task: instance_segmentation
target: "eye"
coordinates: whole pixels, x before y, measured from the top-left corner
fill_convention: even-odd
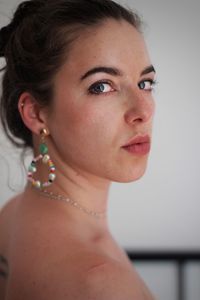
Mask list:
[[[138,86],[141,90],[152,91],[154,86],[155,86],[156,82],[155,80],[149,79],[148,80],[144,80],[139,83],[138,82]]]
[[[110,83],[106,81],[102,81],[104,82],[99,82],[92,84],[92,85],[89,89],[89,93],[92,94],[96,94],[98,95],[103,93],[107,93],[115,90],[111,87],[111,83]]]

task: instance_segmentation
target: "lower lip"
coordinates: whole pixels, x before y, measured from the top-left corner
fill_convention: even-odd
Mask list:
[[[149,153],[150,151],[150,143],[146,142],[147,143],[141,143],[135,144],[128,146],[122,148],[129,152],[136,155],[144,155]]]

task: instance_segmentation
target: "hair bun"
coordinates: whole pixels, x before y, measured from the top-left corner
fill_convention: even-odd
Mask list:
[[[34,0],[30,1],[25,1],[20,4],[19,4],[18,8],[15,13],[11,22],[11,23],[6,26],[1,28],[0,31],[0,57],[6,56],[5,55],[5,49],[8,42],[12,34],[23,20],[24,18],[29,17],[33,14],[37,12],[38,8],[39,10],[41,6],[44,5],[44,1],[42,0]]]

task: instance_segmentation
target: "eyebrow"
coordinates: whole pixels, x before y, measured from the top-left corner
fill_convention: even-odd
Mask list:
[[[122,76],[123,74],[123,72],[116,68],[112,67],[102,66],[98,66],[100,67],[95,67],[87,71],[80,79],[81,81],[90,76],[97,73],[106,73],[110,75],[117,76]],[[143,70],[140,75],[145,75],[149,73],[154,72],[155,74],[155,69],[152,64]]]
[[[148,74],[152,72],[156,73],[155,68],[154,69],[153,65],[151,65],[147,67],[141,72],[140,76],[141,74],[141,76],[144,75]]]
[[[116,76],[121,76],[123,75],[121,71],[119,69],[111,67],[101,66],[99,67],[95,67],[86,72],[81,78],[81,80],[83,80],[88,77],[94,74],[99,73],[105,73]]]

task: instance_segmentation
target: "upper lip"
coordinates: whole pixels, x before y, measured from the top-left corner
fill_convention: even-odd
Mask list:
[[[136,136],[132,138],[124,145],[121,147],[126,147],[134,144],[145,143],[150,143],[150,137],[149,135],[141,136],[143,135],[139,135],[137,136]]]

